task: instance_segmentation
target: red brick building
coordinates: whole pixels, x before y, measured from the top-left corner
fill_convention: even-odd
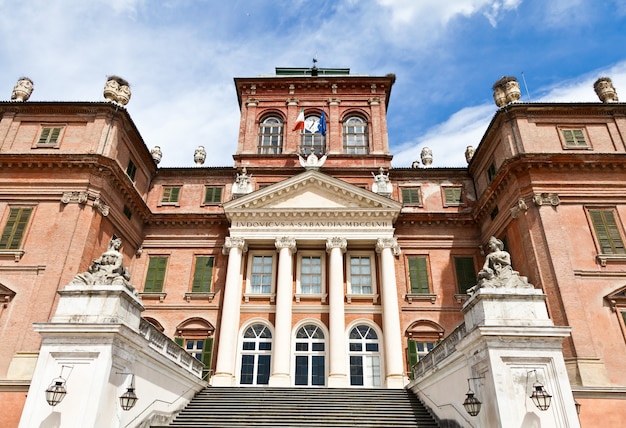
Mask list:
[[[517,271],[548,295],[548,311],[555,324],[572,326],[572,335],[562,346],[576,400],[582,404],[581,425],[591,427],[598,418],[616,426],[626,417],[623,404],[626,395],[626,254],[623,221],[626,217],[626,107],[620,103],[506,103],[499,108],[466,168],[417,167],[391,168],[386,113],[395,76],[350,75],[347,69],[277,69],[276,76],[234,79],[242,116],[233,167],[160,168],[125,108],[114,102],[0,102],[0,359],[0,397],[8,410],[0,419],[2,426],[16,426],[41,341],[30,325],[48,321],[57,304],[57,292],[101,254],[114,234],[122,239],[125,264],[146,308],[143,316],[203,361],[212,385],[403,387],[412,364],[463,321],[460,310],[484,260],[480,248],[493,235],[504,241]],[[293,131],[302,112],[305,128]]]

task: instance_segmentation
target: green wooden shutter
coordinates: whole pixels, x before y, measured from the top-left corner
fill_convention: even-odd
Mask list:
[[[168,257],[150,257],[149,265],[144,288],[144,292],[162,292],[165,273]]]
[[[38,142],[38,144],[46,144],[51,131],[51,128],[43,128],[39,139]]]
[[[220,187],[206,187],[205,198],[205,204],[214,203],[220,203],[222,198],[222,188]]]
[[[402,202],[405,204],[418,204],[420,203],[419,192],[420,189],[418,187],[414,187],[412,188],[402,188]]]
[[[411,294],[429,294],[428,273],[426,259],[426,257],[409,257],[408,259],[410,283],[411,283]]]
[[[47,142],[48,144],[52,144],[52,145],[56,144],[61,131],[61,128],[53,128],[49,139]]]
[[[462,197],[462,188],[458,187],[448,187],[444,189],[445,203],[447,205],[457,205],[461,204],[462,200],[461,195]]]
[[[179,345],[179,346],[184,347],[184,345],[185,339],[183,337],[177,336],[175,337],[174,338],[174,342]]]
[[[600,254],[622,254],[626,253],[621,235],[620,234],[614,214],[612,210],[589,210],[589,214],[592,221],[600,249]]]
[[[454,261],[457,279],[458,292],[462,294],[466,293],[468,289],[475,285],[477,282],[477,278],[475,270],[474,261],[473,257],[455,257]]]
[[[165,187],[163,190],[163,196],[161,202],[164,203],[173,203],[178,202],[179,198],[180,191],[180,187]]]
[[[213,266],[214,264],[214,257],[202,256],[197,256],[192,287],[192,292],[210,292],[211,288]]]
[[[587,145],[583,131],[580,129],[570,129],[568,130],[564,130],[562,131],[565,141],[567,147],[586,147]]]
[[[407,355],[408,353],[407,358],[409,365],[410,378],[413,379],[413,372],[412,368],[419,360],[417,352],[417,346],[416,341],[410,339],[408,340]]]
[[[204,340],[203,346],[203,350],[201,360],[204,365],[203,374],[203,379],[208,380],[206,376],[210,373],[212,357],[213,345],[213,338],[208,338]]]
[[[18,249],[20,248],[25,230],[32,212],[32,208],[11,208],[9,214],[8,218],[1,237],[0,238],[0,248],[5,249]]]

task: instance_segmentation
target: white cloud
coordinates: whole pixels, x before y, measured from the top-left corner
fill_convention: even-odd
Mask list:
[[[393,150],[394,157],[393,166],[398,167],[409,167],[414,160],[419,160],[420,153],[423,147],[429,147],[433,152],[433,167],[459,167],[466,166],[464,155],[466,147],[470,145],[476,148],[480,142],[497,108],[493,102],[461,109],[445,121],[432,127],[423,134],[411,141],[403,143]],[[569,79],[548,87],[539,89],[537,97],[532,99],[532,102],[599,102],[598,98],[593,89],[593,84],[598,77],[607,76],[611,78],[619,96],[622,87],[622,99],[626,99],[626,61],[622,61],[609,67],[598,69],[575,78]]]

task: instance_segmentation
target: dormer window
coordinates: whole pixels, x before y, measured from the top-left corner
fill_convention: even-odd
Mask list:
[[[283,145],[283,130],[284,128],[282,119],[275,116],[268,116],[260,123],[259,130],[258,154],[281,154]]]

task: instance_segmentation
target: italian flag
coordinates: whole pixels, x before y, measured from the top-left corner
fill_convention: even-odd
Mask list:
[[[297,117],[296,122],[294,126],[293,131],[300,130],[304,130],[304,119],[305,121],[304,113],[304,109],[302,108],[298,116]]]

